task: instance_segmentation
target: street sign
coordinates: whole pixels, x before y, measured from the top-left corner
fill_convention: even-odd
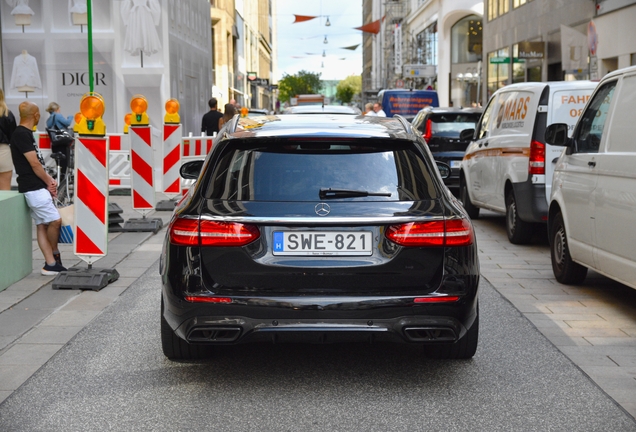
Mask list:
[[[403,77],[428,78],[434,78],[436,75],[436,69],[435,65],[419,64],[407,64],[403,66]]]
[[[247,72],[247,77],[249,81],[253,81],[257,79],[257,72]]]
[[[488,60],[490,64],[510,64],[510,57],[492,57]],[[526,59],[520,58],[513,58],[513,63],[524,63]]]
[[[255,84],[258,86],[266,87],[269,86],[269,79],[257,78],[255,80]]]
[[[404,86],[404,81],[402,79],[398,79],[397,81],[396,79],[396,88],[403,88]]]

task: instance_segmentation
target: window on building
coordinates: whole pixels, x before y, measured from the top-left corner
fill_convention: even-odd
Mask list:
[[[481,17],[474,15],[470,15],[457,22],[451,29],[451,49],[452,63],[470,63],[482,60],[482,22]]]
[[[502,49],[488,53],[488,74],[487,78],[488,98],[498,89],[508,84],[510,69],[510,49],[507,47]]]
[[[521,6],[526,4],[527,3],[531,2],[533,0],[513,0],[513,8],[517,8]]]
[[[438,45],[437,22],[435,22],[421,32],[416,37],[416,56],[417,64],[424,64],[437,65],[437,49]]]
[[[490,21],[509,12],[509,8],[510,0],[488,0],[487,3],[488,4],[487,8],[488,20]],[[526,0],[512,0],[516,3],[522,1],[525,3]]]

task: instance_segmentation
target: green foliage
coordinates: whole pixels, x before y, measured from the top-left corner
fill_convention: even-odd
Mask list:
[[[336,88],[336,98],[342,102],[346,104],[350,103],[354,96],[361,93],[362,84],[362,80],[360,75],[352,75],[340,81]]]
[[[303,70],[294,75],[284,74],[282,79],[278,82],[279,96],[279,100],[282,102],[286,102],[290,100],[290,98],[300,94],[319,94],[322,88],[322,83],[320,79],[320,73],[313,73]]]

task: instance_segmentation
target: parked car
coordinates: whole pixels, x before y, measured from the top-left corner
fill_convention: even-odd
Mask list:
[[[636,288],[636,215],[636,123],[633,115],[636,104],[636,66],[610,73],[604,77],[585,108],[570,139],[567,134],[569,126],[565,124],[553,124],[546,130],[546,143],[567,147],[556,164],[549,210],[549,233],[553,271],[557,281],[566,284],[576,284],[584,281],[589,267],[630,287]]]
[[[428,107],[419,111],[412,123],[415,128],[420,131],[435,159],[450,165],[451,169],[451,176],[443,181],[454,193],[459,193],[459,175],[461,163],[470,140],[460,138],[461,131],[468,129],[474,129],[483,111],[481,108],[432,108]]]
[[[284,109],[283,114],[343,114],[360,115],[361,111],[355,107],[343,105],[299,105],[297,106],[292,106]]]
[[[235,119],[227,124],[205,161],[188,162],[181,167],[182,177],[197,180],[175,210],[170,221],[160,262],[162,280],[161,333],[163,352],[169,359],[189,359],[209,355],[209,346],[257,341],[292,341],[331,342],[343,340],[390,341],[422,345],[427,356],[439,358],[468,358],[474,355],[478,342],[479,315],[478,302],[479,264],[472,223],[460,204],[445,188],[439,173],[450,174],[448,165],[435,162],[419,134],[405,120],[345,115],[284,115],[247,119]]]
[[[546,223],[548,218],[548,206],[554,165],[562,149],[544,145],[545,128],[552,123],[567,123],[571,130],[597,83],[589,81],[568,81],[562,82],[512,84],[496,91],[491,98],[482,115],[475,131],[469,130],[461,133],[473,139],[467,148],[460,171],[460,198],[471,218],[478,217],[480,208],[505,213],[507,236],[512,244],[523,244],[529,242],[533,236],[536,223]]]
[[[249,108],[248,112],[247,117],[251,117],[268,115],[268,110],[266,109],[253,108]]]

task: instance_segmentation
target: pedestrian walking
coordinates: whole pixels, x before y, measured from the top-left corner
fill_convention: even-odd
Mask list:
[[[57,196],[57,182],[44,170],[44,161],[33,135],[33,129],[40,121],[40,112],[38,106],[31,102],[25,101],[19,105],[20,122],[13,133],[10,142],[12,157],[17,175],[18,191],[24,194],[26,201],[36,225],[36,233],[38,245],[45,259],[45,263],[41,271],[41,275],[55,275],[67,269],[63,267],[58,247],[58,242],[61,220],[59,213],[52,200]]]
[[[219,130],[221,129],[223,125],[229,121],[236,115],[237,111],[234,105],[230,103],[224,106],[224,113],[222,117],[219,121]]]
[[[382,104],[378,102],[376,102],[373,107],[373,111],[375,112],[377,116],[382,117],[386,117],[386,113],[384,112],[382,108]]]
[[[10,190],[12,174],[14,168],[9,144],[12,135],[16,127],[16,123],[14,115],[8,108],[6,104],[3,90],[0,88],[0,190]]]
[[[219,132],[219,120],[223,117],[222,113],[218,111],[218,102],[216,98],[211,98],[208,103],[210,110],[203,116],[202,121],[201,132],[205,132],[207,136],[211,136]]]
[[[364,111],[363,115],[372,116],[377,116],[377,115],[373,110],[373,103],[366,103],[364,107]]]

